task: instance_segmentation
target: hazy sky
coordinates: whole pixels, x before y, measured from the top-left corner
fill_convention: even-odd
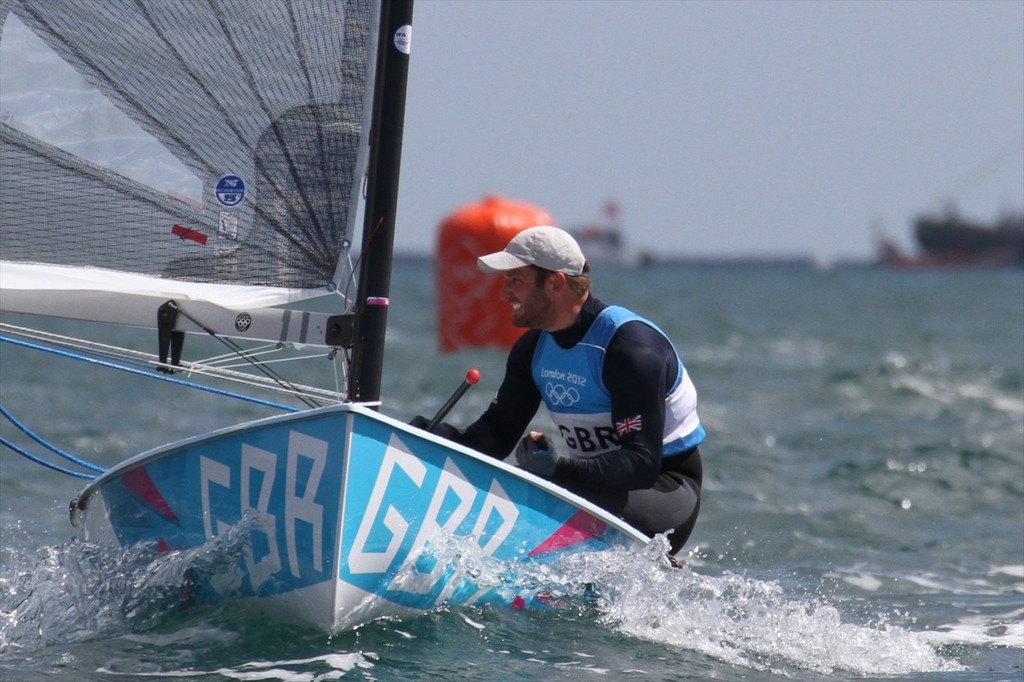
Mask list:
[[[598,220],[605,200],[617,200],[630,247],[680,255],[812,255],[823,259],[872,256],[876,224],[909,247],[912,216],[954,202],[965,216],[990,221],[1002,211],[1024,209],[1024,1],[810,1],[416,0],[396,245],[398,250],[432,252],[437,224],[454,209],[493,193],[537,204],[552,213],[561,226]]]

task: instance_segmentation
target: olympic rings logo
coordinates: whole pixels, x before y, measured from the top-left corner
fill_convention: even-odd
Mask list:
[[[572,406],[580,401],[580,395],[578,391],[575,387],[567,387],[561,384],[555,385],[551,383],[546,383],[545,392],[547,397],[554,406]]]

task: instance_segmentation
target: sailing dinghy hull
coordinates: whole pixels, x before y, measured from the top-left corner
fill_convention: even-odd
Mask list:
[[[123,547],[152,547],[156,554],[201,548],[229,536],[238,544],[237,559],[213,572],[189,570],[183,577],[187,604],[240,599],[332,633],[384,616],[400,616],[445,605],[521,604],[530,600],[513,585],[479,578],[480,572],[460,570],[453,551],[469,562],[492,562],[505,567],[523,562],[550,562],[566,553],[640,547],[647,541],[642,534],[588,502],[516,468],[408,426],[358,405],[346,404],[252,422],[163,447],[124,462],[85,488],[72,507],[89,540],[113,538]]]

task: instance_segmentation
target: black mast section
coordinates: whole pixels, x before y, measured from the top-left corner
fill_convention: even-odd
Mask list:
[[[357,299],[352,366],[349,376],[349,400],[356,402],[379,402],[388,307],[406,95],[413,0],[384,0],[381,9],[370,142],[369,177],[364,218],[362,250]]]

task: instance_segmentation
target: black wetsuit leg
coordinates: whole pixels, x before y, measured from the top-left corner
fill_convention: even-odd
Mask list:
[[[661,472],[654,486],[648,489],[609,492],[581,491],[583,495],[596,504],[622,518],[642,532],[650,536],[667,531],[671,554],[675,554],[682,548],[692,532],[699,513],[702,476],[702,466],[698,449],[694,447],[692,451],[664,459]]]

